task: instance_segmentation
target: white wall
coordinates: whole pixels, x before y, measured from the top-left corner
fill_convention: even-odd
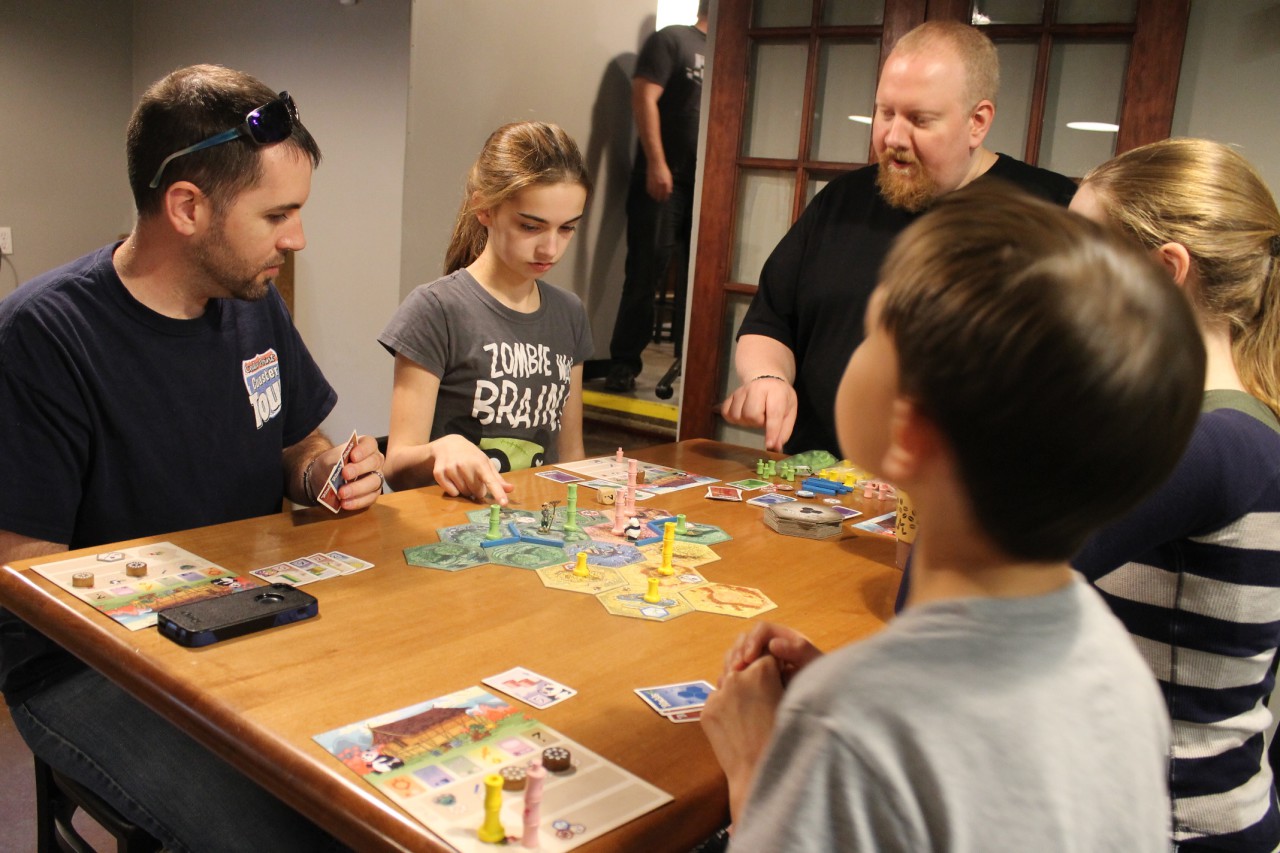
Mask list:
[[[198,61],[215,61],[241,68],[293,93],[325,153],[304,217],[310,244],[298,257],[298,323],[342,399],[328,426],[332,432],[385,432],[390,399],[390,360],[376,344],[376,335],[408,289],[437,275],[467,169],[486,134],[504,121],[534,116],[563,123],[585,149],[599,189],[575,246],[550,280],[580,293],[591,312],[598,353],[605,354],[621,282],[625,182],[633,147],[626,92],[636,50],[653,25],[654,0],[467,0],[363,0],[353,7],[326,0],[0,0],[0,224],[12,227],[17,253],[0,264],[0,297],[21,282],[127,232],[133,219],[123,154],[123,128],[141,89],[173,67]],[[1273,0],[1194,0],[1172,132],[1237,143],[1276,192],[1280,192],[1280,144],[1276,134],[1280,85],[1280,4]]]
[[[579,143],[596,186],[583,226],[560,264],[547,275],[547,281],[578,293],[591,317],[596,353],[605,356],[620,293],[625,246],[625,190],[634,146],[630,108],[630,78],[638,49],[654,26],[656,0],[469,0],[463,8],[454,0],[415,0],[403,219],[402,293],[440,276],[443,257],[460,203],[466,174],[489,133],[506,122],[533,119],[558,123]]]
[[[1257,168],[1275,196],[1280,196],[1280,3],[1275,0],[1193,0],[1172,128],[1173,135],[1203,137],[1238,146],[1242,154]]]
[[[124,128],[131,110],[130,0],[0,0],[0,226],[11,227],[15,252],[0,263],[0,298],[9,293],[21,282],[78,257],[131,230],[133,206],[127,183],[124,150]]]
[[[408,82],[410,0],[368,0],[348,7],[335,0],[232,0],[135,0],[133,4],[133,103],[145,87],[174,68],[200,62],[218,63],[248,72],[275,89],[287,89],[296,100],[302,118],[319,143],[323,157],[302,215],[309,246],[296,257],[295,322],[324,373],[339,393],[339,404],[324,426],[339,441],[354,428],[363,433],[386,434],[389,417],[392,361],[375,340],[399,301],[400,216],[404,173],[405,108]]]

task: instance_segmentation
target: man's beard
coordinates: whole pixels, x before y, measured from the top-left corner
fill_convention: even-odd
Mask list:
[[[271,279],[259,280],[260,273],[269,266],[278,266],[284,264],[284,258],[277,264],[255,267],[233,253],[229,246],[225,230],[225,220],[219,216],[203,239],[195,248],[195,261],[207,279],[232,298],[248,301],[256,301],[266,296],[272,283]]]
[[[911,212],[920,212],[929,206],[938,195],[938,188],[936,183],[911,152],[905,150],[887,148],[878,155],[879,166],[876,180],[877,186],[883,198],[892,206]],[[910,164],[910,169],[904,172],[892,164]]]

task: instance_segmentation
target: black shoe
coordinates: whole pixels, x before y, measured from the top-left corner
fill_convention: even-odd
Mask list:
[[[625,392],[634,390],[637,372],[628,366],[621,364],[615,364],[610,370],[604,385],[606,391],[617,392]]]

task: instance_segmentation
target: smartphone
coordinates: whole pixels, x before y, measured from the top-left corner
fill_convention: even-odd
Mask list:
[[[286,584],[279,583],[239,591],[222,596],[168,608],[157,613],[157,624],[161,634],[183,646],[198,647],[265,629],[310,618],[318,614],[318,601],[310,594]]]

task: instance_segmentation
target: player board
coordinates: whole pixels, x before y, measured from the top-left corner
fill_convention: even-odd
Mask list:
[[[131,630],[154,627],[158,610],[261,585],[257,580],[237,574],[167,542],[159,542],[52,562],[33,565],[35,571]]]
[[[719,481],[715,478],[695,474],[639,460],[637,466],[638,471],[644,472],[644,481],[640,486],[641,490],[658,495]],[[559,463],[555,466],[583,477],[589,481],[580,485],[594,486],[593,482],[602,480],[619,485],[627,485],[630,459],[620,459],[615,455],[596,457],[575,462]]]
[[[548,772],[541,801],[538,850],[567,852],[672,800],[670,795],[535,720],[480,687],[470,688],[314,736],[319,745],[462,853],[488,853],[496,845],[478,840],[477,831],[484,822],[485,776],[527,766],[550,747],[568,751],[569,769]],[[523,790],[503,790],[500,818],[509,846],[518,845],[523,831]]]

